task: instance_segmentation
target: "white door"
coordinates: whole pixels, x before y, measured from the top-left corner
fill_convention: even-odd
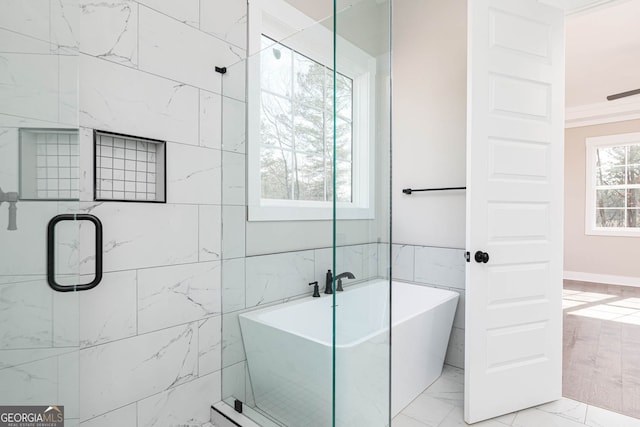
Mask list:
[[[470,253],[466,280],[465,420],[471,423],[561,398],[562,340],[562,265],[564,73],[564,12],[533,0],[469,0],[469,13],[467,177],[467,249]],[[489,256],[483,263],[483,252]]]

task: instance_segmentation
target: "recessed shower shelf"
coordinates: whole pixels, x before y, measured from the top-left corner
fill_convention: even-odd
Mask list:
[[[100,131],[94,131],[95,173],[95,189],[94,200],[99,201],[127,201],[164,203],[166,199],[166,142],[145,138]]]
[[[20,185],[19,194],[20,200],[79,200],[78,180],[79,174],[79,158],[78,131],[74,129],[52,129],[24,128],[19,131],[20,139]]]

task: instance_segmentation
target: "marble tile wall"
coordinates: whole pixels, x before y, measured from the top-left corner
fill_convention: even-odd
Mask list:
[[[397,280],[411,282],[428,286],[452,290],[460,294],[458,305],[447,351],[445,363],[460,368],[464,368],[465,281],[465,262],[463,249],[440,248],[434,247],[393,244],[391,248],[391,262],[393,278]],[[389,247],[384,244],[386,252]]]
[[[223,95],[222,75],[215,72],[215,66],[230,67],[245,56],[247,0],[231,0],[223,5],[215,0],[36,0],[32,1],[6,0],[0,7],[0,60],[4,65],[0,78],[0,185],[6,192],[17,189],[18,127],[79,127],[81,150],[81,201],[74,204],[21,203],[19,232],[3,234],[0,255],[9,262],[0,277],[0,297],[12,303],[0,311],[0,320],[5,326],[15,320],[23,329],[1,327],[0,382],[27,385],[27,378],[40,378],[36,396],[32,386],[11,392],[15,402],[69,394],[65,384],[79,384],[80,394],[67,400],[68,425],[93,426],[124,426],[199,425],[209,420],[209,406],[221,399],[222,371],[222,308],[223,216],[231,227],[244,227],[244,72],[240,66],[228,74],[227,96]],[[92,202],[92,131],[96,129],[167,140],[167,204]],[[91,213],[101,218],[104,228],[104,279],[99,287],[84,293],[53,294],[44,281],[44,253],[40,230],[49,218],[62,211]],[[92,273],[94,259],[91,247],[91,226],[80,226],[80,238],[66,244],[66,260],[76,259],[67,269],[79,268],[83,276]],[[33,256],[24,260],[11,248],[23,241],[34,242]],[[222,107],[229,108],[228,137],[222,141]],[[228,253],[244,254],[243,238],[237,240]],[[0,215],[3,229],[7,221],[4,203]],[[223,162],[229,167],[223,178]]]

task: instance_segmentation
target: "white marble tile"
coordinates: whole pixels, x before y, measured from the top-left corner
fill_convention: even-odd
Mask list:
[[[78,50],[78,42],[80,34],[76,32],[80,22],[80,16],[81,6],[77,0],[52,0],[50,3],[50,23],[51,27],[50,38],[52,45],[52,50],[62,54],[77,54]]]
[[[246,49],[247,41],[246,37],[247,25],[247,2],[244,0],[231,0],[226,2],[224,8],[220,8],[218,3],[214,0],[200,0],[200,29],[215,36],[239,47]]]
[[[77,348],[62,348],[48,347],[38,349],[34,348],[18,349],[0,350],[0,370],[12,367],[30,363],[74,352],[78,350]]]
[[[444,401],[421,394],[401,412],[403,414],[419,421],[429,426],[438,426],[454,408],[454,406]]]
[[[94,427],[135,426],[137,422],[137,404],[133,403],[105,414],[80,423],[80,427]]]
[[[81,292],[80,297],[80,345],[84,347],[91,346],[135,335],[137,324],[137,278],[135,269],[126,271],[105,273],[101,283],[95,288],[89,292]]]
[[[65,125],[71,128],[78,128],[79,116],[78,110],[79,104],[78,97],[79,61],[77,56],[61,56],[59,58],[59,93],[58,102],[59,118],[58,120],[61,125]]]
[[[79,396],[80,392],[79,385],[79,351],[75,351],[57,357],[58,367],[57,371],[58,379],[58,399],[55,401],[64,406],[64,411],[65,419],[70,418],[79,419]]]
[[[222,264],[222,307],[223,313],[229,313],[235,311],[241,310],[245,308],[245,258],[235,258],[237,259],[224,260]]]
[[[220,282],[220,261],[178,265],[138,270],[138,332],[142,333],[198,320],[203,318],[221,313]]]
[[[390,245],[386,243],[378,243],[378,274],[380,278],[388,279],[390,274],[389,275],[390,267],[390,252],[389,254]]]
[[[512,424],[515,427],[539,427],[543,426],[548,427],[577,427],[584,426],[584,424],[573,421],[567,418],[533,408],[518,412]],[[614,425],[622,427],[622,424],[604,424],[608,427]]]
[[[403,414],[399,414],[394,418],[392,423],[393,427],[427,427],[427,425],[413,418],[407,416]]]
[[[251,307],[276,301],[291,297],[311,293],[308,284],[314,281],[314,251],[301,251],[251,257],[246,259],[246,307]]]
[[[223,259],[231,259],[245,256],[245,226],[246,210],[244,206],[222,206],[222,253]]]
[[[198,90],[187,85],[144,73],[106,61],[82,55],[80,62],[80,124],[85,127],[128,134],[138,136],[198,145]]]
[[[171,17],[181,22],[195,27],[199,27],[199,0],[181,0],[179,3],[174,0],[140,0],[138,2],[147,6]]]
[[[207,91],[200,89],[200,115],[199,119],[200,133],[200,145],[203,146],[216,149],[221,149],[222,145],[222,95]]]
[[[167,150],[167,203],[221,204],[221,178],[222,168],[220,151],[196,146],[181,144],[168,143]]]
[[[246,103],[226,96],[222,98],[222,149],[226,151],[245,153],[246,137]]]
[[[202,376],[220,370],[222,365],[222,316],[215,316],[199,321],[199,339],[198,343],[199,355],[199,375]]]
[[[37,348],[52,347],[53,320],[52,303],[52,290],[47,286],[46,279],[26,281],[20,283],[0,285],[0,345],[2,349]]]
[[[221,74],[215,72],[216,65],[222,67],[235,62],[243,56],[243,51],[207,34],[145,7],[140,7],[139,58],[139,68],[146,71],[213,92],[221,93]]]
[[[437,427],[447,427],[466,426],[470,425],[464,421],[463,411],[462,407],[455,407],[445,418]],[[494,419],[488,420],[472,424],[475,426],[482,427],[503,427],[507,425]]]
[[[640,427],[640,419],[634,418],[589,405],[587,411],[585,425],[593,427]]]
[[[222,202],[226,205],[245,205],[245,169],[246,155],[224,151],[223,150],[222,155],[223,172],[222,175]]]
[[[19,0],[3,0],[0,6],[0,27],[41,40],[50,41],[50,0],[33,0],[29,1]]]
[[[242,312],[237,312],[229,314],[224,314],[222,318],[222,366],[225,368],[236,364],[246,359],[243,341],[238,316]]]
[[[80,295],[83,293],[75,292],[53,292],[53,345],[57,347],[79,347],[79,342],[80,304]],[[94,277],[71,276],[71,281],[75,283],[89,283]]]
[[[428,247],[418,247],[415,248],[415,281],[423,283],[452,287],[460,289],[464,289],[465,277],[465,266],[464,251],[461,249],[455,249]]]
[[[104,256],[103,260],[105,272],[196,262],[198,258],[198,231],[195,225],[198,221],[198,207],[187,205],[172,205],[141,203],[106,203],[102,202],[83,208],[85,212],[93,214],[102,219],[104,233]],[[93,255],[92,253],[81,261],[81,267],[86,274],[93,271]],[[88,225],[81,223],[81,233],[93,233]]]
[[[363,253],[363,279],[373,279],[378,277],[378,245],[375,243],[368,244],[362,245]]]
[[[187,426],[199,425],[208,422],[210,418],[210,406],[220,395],[219,391],[221,386],[221,376],[219,372],[200,377],[190,382],[168,390],[138,402],[138,410],[137,427],[144,427]]]
[[[459,328],[453,327],[452,330],[448,345],[445,359],[445,363],[463,369],[464,367],[464,351],[465,331]]]
[[[18,137],[19,139],[18,129],[12,128],[4,128],[0,130],[0,187],[5,192],[19,192],[19,148]],[[0,224],[1,229],[7,228]]]
[[[246,385],[246,363],[245,361],[226,367],[222,371],[222,399],[233,398],[245,401],[246,391],[245,389]]]
[[[451,378],[450,376],[442,375],[432,384],[429,387],[424,393],[427,396],[438,399],[458,407],[462,407],[464,403],[464,383],[456,380],[456,378]]]
[[[4,203],[0,208],[0,258],[2,262],[3,275],[44,275],[46,271],[46,246],[44,242],[44,232],[50,219],[57,214],[77,212],[78,203],[72,202],[33,202],[23,203],[19,201],[17,205],[17,231],[7,231],[9,212]],[[71,272],[75,273],[77,269],[77,250],[73,246],[73,242],[78,236],[77,230],[71,222],[66,221],[58,224],[56,228],[57,239],[56,254],[57,261],[56,274],[63,272],[63,268],[72,268]],[[25,245],[24,242],[42,242],[42,244]],[[7,189],[3,191],[17,191],[17,188]]]
[[[564,417],[580,423],[585,423],[587,408],[587,404],[563,397],[559,400],[538,406],[537,409],[556,415]]]
[[[83,390],[80,397],[81,420],[86,420],[192,380],[197,376],[197,324],[189,324],[80,350],[80,389]]]
[[[0,75],[0,113],[52,122],[58,122],[59,100],[59,59],[57,55],[24,54],[18,53],[0,53],[0,61],[3,65],[3,71]]]
[[[208,261],[212,261],[221,259],[222,251],[221,244],[222,234],[222,228],[221,224],[222,220],[222,208],[218,205],[203,205],[199,207],[199,259],[201,262]]]
[[[227,67],[227,71],[222,78],[222,94],[226,97],[236,99],[240,101],[246,102],[246,83],[247,73],[246,68],[247,60],[243,58],[243,59]]]
[[[132,0],[109,0],[105,1],[83,0],[80,3],[81,16],[77,23],[72,21],[72,27],[80,42],[80,51],[89,55],[136,68],[138,61],[138,3]]]
[[[392,270],[393,278],[401,280],[412,281],[414,280],[414,262],[415,246],[409,245],[400,245],[392,244]]]
[[[36,39],[32,37],[0,28],[0,52],[15,53],[50,54],[52,47],[48,41]]]
[[[4,385],[0,389],[0,401],[4,405],[40,405],[44,402],[52,402],[57,401],[58,391],[58,361],[57,357],[51,357],[49,358],[0,370],[0,384]],[[13,385],[10,387],[6,387],[7,384]]]

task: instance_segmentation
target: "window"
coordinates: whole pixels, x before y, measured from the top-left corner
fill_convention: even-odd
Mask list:
[[[586,234],[640,236],[640,133],[623,134],[591,138],[586,139],[587,153],[587,179]]]
[[[260,102],[260,160],[261,198],[275,200],[332,201],[333,195],[333,70],[263,35],[262,40]],[[352,108],[353,80],[337,72],[336,79],[336,142],[336,178],[337,200],[343,202],[352,202]]]
[[[336,168],[336,203],[339,217],[347,219],[373,218],[374,146],[374,109],[369,105],[374,96],[376,60],[344,39],[338,39],[336,82],[336,118],[333,117],[334,65],[332,32],[324,26],[316,23],[286,2],[278,0],[254,0],[249,3],[250,13],[248,76],[248,175],[249,221],[332,219],[334,164]],[[336,145],[334,163],[334,122]]]

